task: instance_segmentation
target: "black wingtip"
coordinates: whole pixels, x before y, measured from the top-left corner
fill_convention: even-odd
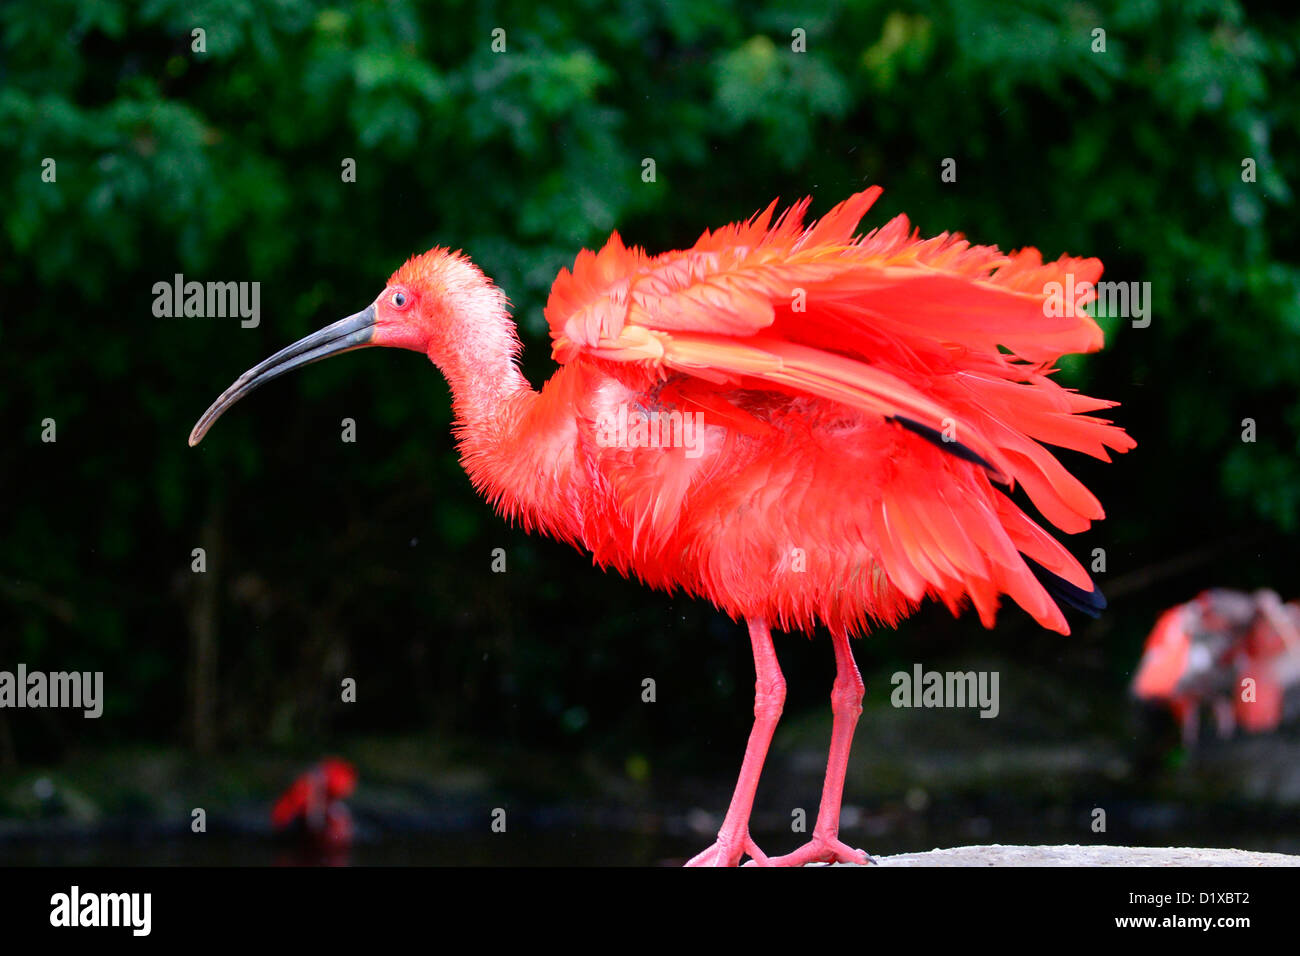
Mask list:
[[[942,450],[960,459],[983,467],[993,476],[1000,479],[1000,473],[989,461],[965,444],[945,436],[938,430],[906,416],[895,415],[886,419],[917,435]]]
[[[1095,585],[1090,592],[1080,588],[1045,568],[1029,556],[1022,554],[1023,559],[1036,578],[1062,610],[1070,609],[1096,619],[1107,606],[1106,598]]]

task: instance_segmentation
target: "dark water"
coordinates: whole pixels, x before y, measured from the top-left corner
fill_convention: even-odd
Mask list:
[[[332,854],[306,852],[272,836],[269,815],[269,795],[294,773],[284,760],[264,770],[257,762],[142,764],[118,755],[78,784],[32,772],[0,788],[18,812],[0,816],[0,865],[255,866],[338,864],[364,866],[677,866],[711,844],[730,795],[731,780],[682,778],[649,794],[606,774],[601,785],[568,785],[583,775],[562,762],[546,788],[493,789],[485,782],[506,773],[409,778],[373,769],[349,801],[357,835],[348,851]],[[881,732],[855,763],[845,791],[858,799],[843,808],[841,837],[877,856],[984,844],[1035,845],[1091,844],[1230,848],[1300,854],[1300,740],[1281,735],[1207,743],[1175,763],[1159,752],[1153,761],[1104,743],[1041,744],[961,739],[959,724],[927,744],[924,725],[903,724],[911,715],[888,712],[875,721]],[[774,756],[751,823],[755,840],[770,855],[788,853],[807,839],[791,830],[791,808],[807,807],[810,824],[825,757],[821,748],[795,746]],[[119,778],[145,795],[92,805],[89,795],[108,795]],[[189,832],[190,807],[200,805],[198,794],[208,801],[207,833]],[[490,810],[510,807],[507,832],[491,832]],[[241,794],[223,802],[212,798],[232,780],[244,780]],[[1105,833],[1092,831],[1098,807],[1105,811]],[[403,768],[409,763],[400,750],[390,763]],[[363,748],[374,763],[380,748]],[[49,799],[35,800],[39,783]]]
[[[303,849],[267,837],[208,834],[142,839],[138,838],[26,840],[0,844],[0,865],[37,866],[310,866],[333,865],[372,866],[677,866],[712,842],[709,835],[690,833],[636,833],[573,828],[494,834],[457,832],[366,836],[347,850],[328,853]],[[1235,827],[1206,829],[1161,828],[1139,833],[1081,835],[1077,827],[1051,829],[1027,817],[998,823],[982,817],[971,817],[945,827],[917,826],[900,831],[868,834],[864,828],[842,834],[849,843],[880,855],[972,844],[1101,844],[1223,847],[1300,854],[1300,825],[1288,830]],[[804,838],[801,834],[756,833],[757,842],[770,854],[792,851]]]

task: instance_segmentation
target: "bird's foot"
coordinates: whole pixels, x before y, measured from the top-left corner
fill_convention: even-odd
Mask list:
[[[791,853],[768,860],[766,865],[777,866],[800,866],[810,863],[850,863],[862,865],[877,862],[864,851],[852,848],[833,836],[821,836],[814,834],[813,838],[806,844]]]
[[[747,855],[752,858],[746,865],[766,866],[771,862],[746,831],[739,834],[729,835],[720,833],[717,841],[712,845],[688,861],[685,865],[689,867],[739,867],[741,859]]]

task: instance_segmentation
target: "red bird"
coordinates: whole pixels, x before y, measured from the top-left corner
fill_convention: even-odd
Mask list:
[[[189,438],[193,445],[238,398],[287,371],[340,352],[370,346],[401,347],[425,353],[449,381],[461,460],[475,487],[509,520],[588,550],[595,562],[659,588],[697,594],[748,625],[757,673],[754,723],[732,800],[715,843],[690,861],[696,865],[781,864],[869,859],[838,839],[842,786],[864,689],[848,639],[876,624],[893,624],[930,596],[956,612],[968,601],[990,627],[1002,593],[1047,627],[1068,634],[1062,605],[1094,613],[1105,605],[1082,566],[1009,497],[1017,483],[1051,524],[1073,534],[1104,515],[1099,502],[1044,446],[1045,442],[1102,458],[1135,445],[1124,432],[1090,413],[1114,405],[1061,388],[1049,376],[1059,355],[1100,349],[1103,333],[1083,309],[1102,268],[1098,260],[1067,258],[1046,265],[1032,247],[1010,255],[948,234],[921,240],[902,217],[856,239],[857,224],[881,190],[872,188],[851,197],[805,229],[806,199],[772,221],[776,203],[747,221],[704,234],[691,249],[652,256],[613,235],[600,252],[583,251],[556,279],[545,311],[559,368],[538,393],[516,368],[520,344],[502,292],[464,256],[439,247],[407,261],[368,308],[307,337],[245,373],[206,411]],[[758,779],[786,693],[768,627],[811,633],[819,622],[829,628],[837,667],[831,696],[834,721],[825,786],[811,842],[787,856],[769,859],[750,838],[748,823]]]
[[[357,779],[356,769],[347,761],[331,757],[326,758],[296,779],[277,801],[272,810],[272,825],[277,830],[284,830],[295,825],[301,826],[303,835],[312,842],[327,848],[342,848],[352,843],[352,825],[350,813],[342,801],[354,792]]]
[[[1166,704],[1181,726],[1184,745],[1193,746],[1198,740],[1200,705],[1209,702],[1221,737],[1228,737],[1238,724],[1249,733],[1275,730],[1286,716],[1284,706],[1288,690],[1300,684],[1300,602],[1284,604],[1275,592],[1265,589],[1250,593],[1226,589],[1211,589],[1162,613],[1147,642],[1131,687],[1137,699]],[[1248,677],[1252,681],[1248,693],[1243,683]]]

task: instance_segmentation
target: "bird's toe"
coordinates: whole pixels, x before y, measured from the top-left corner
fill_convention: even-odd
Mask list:
[[[878,862],[863,850],[852,848],[835,837],[815,837],[807,843],[789,854],[771,859],[770,864],[776,866],[799,866],[815,863],[845,863],[861,865],[874,864]]]

